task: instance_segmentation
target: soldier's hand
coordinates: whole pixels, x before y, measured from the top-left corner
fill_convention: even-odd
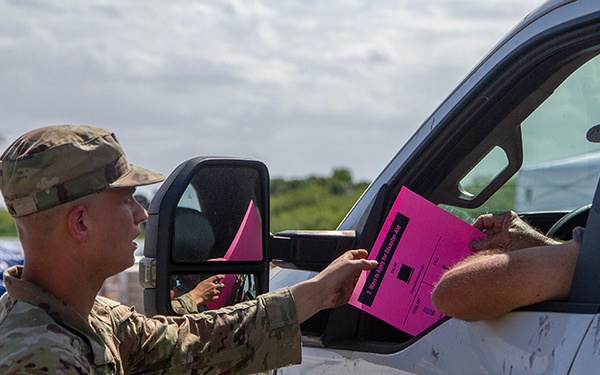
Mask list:
[[[487,236],[481,239],[473,240],[470,244],[471,249],[475,251],[488,250],[500,250],[506,252],[531,247],[557,244],[559,242],[549,238],[533,228],[524,221],[514,211],[510,211],[500,214],[488,214],[479,216],[473,224],[474,227],[484,232]]]
[[[377,266],[377,261],[373,260],[367,260],[368,252],[362,248],[357,250],[350,250],[345,253],[332,262],[329,266],[317,275],[314,279],[322,284],[324,295],[325,308],[335,308],[347,303],[359,277],[361,272],[367,270],[371,270]]]
[[[348,302],[350,296],[361,272],[367,270],[371,270],[377,266],[377,261],[366,259],[368,252],[363,249],[349,250],[335,260],[326,268],[315,277],[304,282],[295,285],[290,288],[295,299],[298,312],[299,323],[310,317],[322,309],[338,307]]]
[[[222,288],[225,286],[222,282],[224,275],[218,274],[219,275],[214,275],[198,283],[194,289],[190,290],[190,294],[194,299],[197,305],[200,305],[208,303],[218,299]]]

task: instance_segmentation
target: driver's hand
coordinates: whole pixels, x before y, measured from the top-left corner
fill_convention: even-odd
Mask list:
[[[539,246],[558,244],[559,242],[545,236],[540,232],[533,228],[519,217],[514,211],[509,211],[501,214],[488,214],[479,216],[472,225],[483,232],[488,236],[484,238],[471,241],[470,246],[473,251],[491,250],[498,250],[506,252],[532,247]]]

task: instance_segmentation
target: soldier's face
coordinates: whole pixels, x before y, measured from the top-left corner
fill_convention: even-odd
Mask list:
[[[105,190],[98,194],[97,199],[90,209],[90,213],[93,217],[94,233],[94,240],[98,241],[102,249],[103,263],[107,268],[111,270],[110,274],[115,274],[133,265],[134,261],[134,251],[138,248],[135,239],[140,233],[139,224],[147,219],[147,212],[133,197],[135,188],[114,188]]]

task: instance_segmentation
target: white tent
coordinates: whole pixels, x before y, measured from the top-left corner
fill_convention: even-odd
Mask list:
[[[517,175],[515,210],[519,212],[535,211],[572,210],[587,204],[591,203],[600,175],[600,153],[590,153],[550,162],[537,164],[522,168]]]

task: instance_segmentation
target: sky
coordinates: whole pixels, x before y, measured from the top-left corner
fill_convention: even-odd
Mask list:
[[[192,157],[212,155],[245,157],[264,161],[272,177],[301,178],[311,175],[329,176],[335,168],[348,168],[356,179],[372,181],[422,123],[501,37],[543,1],[539,0],[356,0],[300,1],[278,0],[163,1],[0,0],[0,149],[29,129],[55,124],[82,124],[104,126],[114,131],[131,162],[167,175],[180,163]]]

